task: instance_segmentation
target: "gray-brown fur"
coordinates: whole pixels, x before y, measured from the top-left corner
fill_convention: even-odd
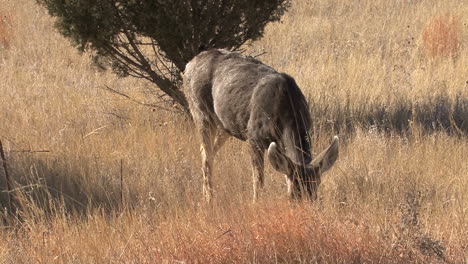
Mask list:
[[[321,173],[320,166],[309,164],[312,160],[308,134],[311,126],[311,120],[308,106],[304,96],[292,77],[284,73],[279,73],[272,68],[251,57],[224,50],[214,49],[200,53],[187,64],[184,74],[184,86],[190,109],[196,125],[202,136],[202,150],[204,185],[204,194],[209,201],[212,195],[211,174],[213,159],[216,152],[222,145],[229,135],[250,143],[254,178],[254,199],[258,198],[258,189],[263,187],[263,176],[264,152],[269,148],[269,158],[273,167],[288,176],[288,192],[293,197],[300,197],[305,190],[311,197],[315,195],[317,183]],[[330,147],[333,161],[325,163],[332,165],[338,154],[338,143],[336,138]],[[331,156],[322,154],[326,159]]]

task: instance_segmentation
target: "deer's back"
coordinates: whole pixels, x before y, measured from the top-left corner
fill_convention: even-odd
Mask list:
[[[205,114],[204,118],[236,137],[243,140],[255,140],[264,147],[273,141],[284,141],[279,138],[287,130],[295,129],[289,133],[296,133],[296,139],[302,138],[310,126],[310,118],[308,108],[304,96],[292,78],[285,74],[279,73],[272,68],[252,58],[236,53],[220,50],[211,50],[199,54],[187,65],[184,78],[186,92],[191,109],[196,108],[196,112],[192,110],[193,115]]]

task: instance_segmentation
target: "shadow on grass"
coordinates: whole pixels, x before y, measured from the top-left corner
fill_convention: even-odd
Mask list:
[[[119,168],[102,170],[92,168],[93,164],[81,162],[81,167],[77,166],[72,162],[67,162],[50,154],[43,154],[25,153],[20,154],[14,153],[7,160],[8,169],[11,179],[14,179],[11,195],[13,202],[13,208],[9,208],[9,200],[3,169],[0,173],[0,200],[4,221],[11,222],[11,218],[22,219],[27,218],[31,219],[44,218],[58,214],[78,216],[85,216],[89,212],[97,210],[105,213],[118,212],[125,208],[133,206],[136,202],[136,195],[131,191],[125,189],[125,200],[123,205],[121,198],[123,190],[120,185]]]
[[[0,169],[0,201],[1,207],[0,216],[7,225],[27,219],[34,221],[39,219],[50,220],[58,215],[68,218],[85,219],[97,212],[106,216],[115,216],[127,210],[132,210],[138,207],[165,213],[173,209],[192,207],[198,203],[202,193],[200,179],[198,172],[199,168],[191,166],[188,162],[189,158],[179,153],[172,154],[179,158],[171,164],[164,164],[158,160],[151,166],[145,163],[147,167],[145,171],[140,170],[141,163],[134,160],[127,160],[124,165],[123,172],[123,185],[122,187],[120,160],[113,161],[107,157],[99,158],[88,154],[84,156],[70,154],[36,153],[26,153],[10,152],[7,158],[8,171],[13,182],[12,198],[14,196],[13,211],[9,207],[9,200],[4,172]]]
[[[458,95],[453,99],[443,95],[439,95],[428,99],[414,102],[407,98],[400,98],[391,104],[387,104],[376,102],[369,102],[365,104],[352,105],[349,99],[345,101],[325,102],[310,103],[313,118],[315,131],[331,131],[342,134],[352,134],[358,128],[362,128],[376,130],[388,134],[410,135],[414,133],[420,133],[424,135],[440,132],[444,132],[450,135],[464,136],[468,136],[468,98]]]

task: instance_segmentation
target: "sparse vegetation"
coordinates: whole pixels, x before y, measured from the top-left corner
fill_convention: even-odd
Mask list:
[[[51,18],[32,1],[20,0],[3,2],[0,12],[11,15],[9,48],[0,48],[0,134],[14,187],[16,212],[9,211],[4,172],[0,169],[0,200],[4,225],[0,230],[0,263],[99,263],[103,262],[144,263],[432,263],[466,263],[468,259],[467,107],[468,89],[467,4],[460,0],[437,1],[366,1],[344,3],[330,0],[296,1],[282,23],[268,26],[263,39],[246,49],[254,55],[265,52],[260,59],[280,70],[292,75],[308,97],[314,117],[313,150],[321,150],[337,132],[343,140],[338,161],[322,182],[318,200],[313,204],[288,202],[283,177],[267,166],[265,192],[257,204],[251,204],[252,188],[247,146],[231,139],[218,154],[214,180],[216,200],[212,207],[203,204],[199,149],[191,123],[177,114],[136,104],[102,89],[107,86],[126,93],[141,102],[152,103],[148,85],[138,80],[118,79],[110,73],[96,71],[88,57],[81,55],[54,31]],[[432,57],[428,55],[424,38],[425,27],[435,18],[450,13],[458,22],[456,55]]]

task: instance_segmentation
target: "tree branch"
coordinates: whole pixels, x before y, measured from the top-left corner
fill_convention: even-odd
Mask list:
[[[162,107],[158,105],[154,104],[145,103],[137,100],[133,98],[126,94],[111,88],[109,86],[105,85],[105,89],[102,89],[115,94],[116,94],[125,98],[135,103],[140,105],[149,107],[156,108],[167,111],[172,112],[174,112],[175,111],[168,108]]]

